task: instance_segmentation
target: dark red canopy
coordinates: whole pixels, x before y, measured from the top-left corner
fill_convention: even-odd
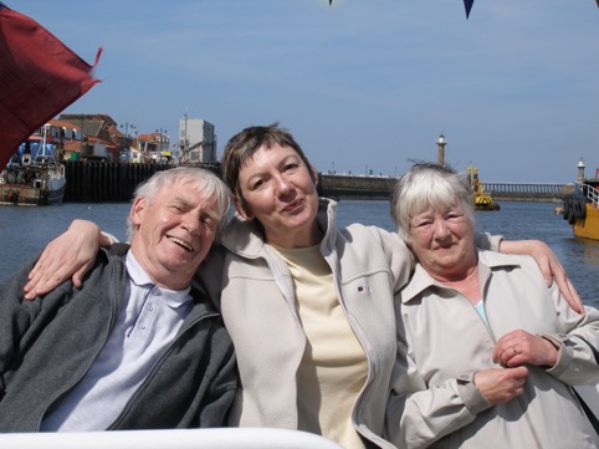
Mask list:
[[[29,137],[32,132],[39,128],[90,89],[97,81],[92,76],[92,71],[101,53],[99,48],[94,66],[89,65],[54,36],[31,18],[12,10],[0,2],[0,171],[4,168],[21,143]]]

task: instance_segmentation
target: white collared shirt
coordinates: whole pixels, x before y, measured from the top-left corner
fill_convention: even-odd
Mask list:
[[[191,307],[190,287],[184,290],[170,290],[154,286],[150,277],[144,270],[129,250],[126,257],[126,266],[130,279],[129,284],[123,296],[124,303],[120,311],[109,339],[85,376],[59,403],[55,410],[44,419],[40,430],[47,431],[87,431],[107,429],[119,415],[129,400],[145,379],[160,356],[175,338]]]

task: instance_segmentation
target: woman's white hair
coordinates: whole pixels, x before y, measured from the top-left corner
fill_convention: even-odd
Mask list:
[[[218,176],[207,170],[195,167],[179,167],[157,172],[147,180],[137,186],[134,195],[134,200],[138,198],[143,198],[151,202],[162,188],[171,186],[178,182],[183,182],[189,185],[189,189],[194,189],[199,193],[215,199],[216,212],[219,219],[219,230],[223,223],[230,206],[230,192],[227,186],[220,180]],[[128,240],[132,241],[134,230],[134,226],[128,217],[127,225],[128,229]]]
[[[470,224],[474,226],[474,211],[472,201],[472,194],[464,179],[450,168],[431,163],[417,163],[408,172],[399,179],[395,186],[391,203],[391,215],[398,228],[399,234],[406,242],[410,242],[410,224],[413,217],[431,208],[443,208],[458,207],[462,210]]]

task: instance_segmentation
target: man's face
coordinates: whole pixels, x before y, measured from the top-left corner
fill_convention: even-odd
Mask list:
[[[131,221],[136,228],[131,247],[136,258],[157,284],[172,289],[187,288],[196,270],[207,254],[214,240],[221,217],[217,213],[216,200],[199,192],[194,181],[179,179],[172,184],[162,187],[155,197],[146,199],[141,198],[134,201],[130,214]]]

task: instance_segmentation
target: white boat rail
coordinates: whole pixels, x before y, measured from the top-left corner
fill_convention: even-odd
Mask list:
[[[0,434],[0,448],[5,449],[163,449],[343,449],[340,445],[320,436],[305,432],[281,429],[261,428],[214,428],[208,429],[121,431],[62,433],[10,433]]]
[[[588,184],[580,183],[576,183],[576,190],[582,194],[594,205],[599,206],[599,191],[592,186]]]

